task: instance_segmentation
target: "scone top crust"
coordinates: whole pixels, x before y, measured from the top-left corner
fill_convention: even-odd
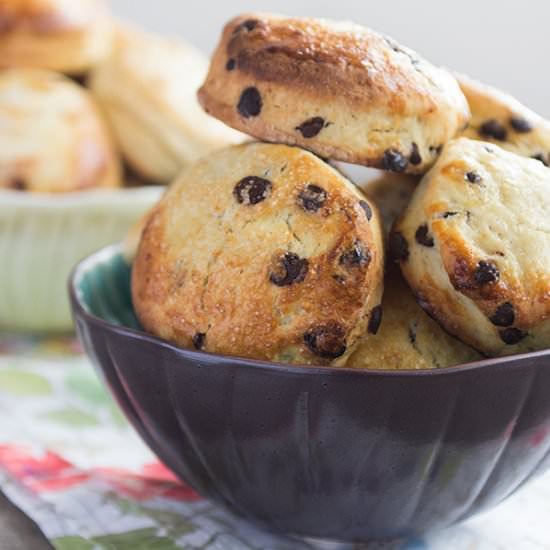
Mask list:
[[[448,143],[433,170],[422,181],[409,206],[397,224],[391,240],[394,256],[399,259],[403,273],[416,293],[421,304],[452,333],[484,353],[493,354],[532,350],[550,345],[550,215],[550,170],[537,161],[524,158],[487,143],[461,138]]]
[[[433,163],[442,145],[457,134],[469,119],[469,110],[465,99],[452,75],[429,64],[412,51],[373,31],[350,23],[338,23],[314,19],[286,18],[269,15],[250,14],[235,18],[226,25],[219,45],[214,55],[208,77],[198,96],[206,111],[231,125],[264,140],[298,144],[324,157],[403,172],[422,173]]]
[[[59,74],[35,69],[14,69],[0,72],[0,184],[0,188],[34,192],[66,192],[98,187],[115,187],[120,185],[119,163],[110,135],[95,105],[84,89]]]
[[[468,127],[463,133],[464,137],[492,142],[509,151],[528,157],[537,159],[547,166],[550,166],[550,122],[526,107],[520,102],[508,94],[496,88],[483,84],[464,75],[457,74],[456,77],[462,90],[468,101],[472,114],[472,118]]]
[[[104,56],[110,45],[112,23],[106,0],[3,0],[0,4],[0,68],[9,67],[33,67],[58,71],[73,74],[84,73],[95,63]]]
[[[353,185],[326,163],[306,151],[288,146],[253,143],[220,151],[192,166],[170,188],[152,214],[145,228],[134,265],[132,286],[134,306],[144,329],[179,345],[225,354],[301,364],[343,364],[370,323],[377,323],[376,308],[380,305],[384,262],[380,223],[377,212]]]

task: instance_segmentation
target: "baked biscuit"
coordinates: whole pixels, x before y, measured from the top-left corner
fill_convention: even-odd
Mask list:
[[[358,185],[363,192],[377,207],[380,213],[384,229],[384,234],[388,235],[395,220],[405,209],[409,202],[419,182],[419,178],[402,174],[385,173],[376,178]]]
[[[509,151],[539,160],[546,166],[550,166],[550,122],[546,120],[523,105],[513,97],[495,88],[483,84],[463,75],[457,75],[458,82],[469,103],[472,114],[470,125],[462,135],[469,138],[492,142]]]
[[[384,258],[378,213],[355,187],[328,164],[304,150],[283,145],[252,143],[217,152],[186,170],[155,208],[144,230],[133,268],[132,292],[136,314],[146,330],[179,345],[224,354],[290,363],[343,365],[363,333],[376,325],[378,308],[382,295]]]
[[[469,120],[469,108],[452,74],[431,65],[416,54],[389,38],[355,24],[254,14],[237,17],[228,23],[212,60],[209,74],[199,93],[199,98],[206,111],[234,127],[265,141],[295,144],[308,149],[323,157],[395,171],[423,174],[434,162],[442,145],[455,136]]]
[[[0,188],[34,192],[66,192],[98,187],[116,187],[120,185],[119,161],[109,133],[94,103],[85,90],[60,74],[34,69],[14,69],[0,72]]]
[[[368,334],[362,338],[357,348],[348,360],[346,367],[353,368],[409,370],[442,368],[462,364],[481,359],[479,354],[445,332],[417,303],[411,291],[403,280],[398,270],[391,265],[386,276],[384,294],[381,310],[381,323],[377,334]]]
[[[396,224],[390,243],[391,254],[400,262],[402,271],[423,307],[451,333],[486,355],[508,354],[539,349],[550,346],[550,190],[550,171],[539,162],[510,153],[492,144],[462,138],[449,142],[435,166],[419,185],[408,208]]]
[[[105,0],[1,0],[0,5],[0,68],[17,67],[27,67],[47,69],[75,75],[82,75],[107,54],[111,46],[112,28],[111,17]]]
[[[134,28],[125,27],[118,30],[112,55],[94,70],[89,83],[91,90],[109,118],[127,162],[135,172],[145,179],[159,183],[168,183],[187,165],[209,152],[243,140],[244,136],[205,114],[198,103],[196,93],[207,71],[208,63],[201,53],[182,41],[169,39],[144,32]]]

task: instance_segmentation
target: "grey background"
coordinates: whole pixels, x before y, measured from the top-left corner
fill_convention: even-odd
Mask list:
[[[550,118],[550,79],[548,75],[550,44],[550,2],[539,0],[457,0],[453,2],[442,0],[264,0],[253,2],[238,0],[112,0],[113,7],[119,15],[143,24],[154,30],[182,36],[208,53],[214,47],[224,21],[241,12],[262,11],[296,15],[321,16],[344,20],[352,20],[388,34],[427,57],[431,61],[460,71],[504,89],[544,116]]]

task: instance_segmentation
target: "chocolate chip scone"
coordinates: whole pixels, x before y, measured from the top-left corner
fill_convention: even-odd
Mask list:
[[[423,307],[451,333],[485,354],[508,354],[539,349],[550,345],[550,171],[539,162],[510,153],[492,144],[461,138],[448,143],[435,167],[423,179],[406,211],[396,224],[390,242],[391,253],[400,263],[402,271]]]
[[[418,305],[411,291],[404,281],[398,269],[390,265],[385,281],[384,295],[379,316],[379,326],[371,326],[371,331],[364,336],[346,364],[350,368],[406,370],[444,368],[481,359],[481,355],[447,333]]]
[[[327,163],[303,150],[283,145],[251,143],[218,152],[192,166],[171,186],[152,214],[144,230],[134,265],[132,283],[133,301],[138,317],[146,330],[179,345],[212,352],[289,363],[342,365],[353,350],[359,338],[375,320],[382,295],[384,254],[378,213],[355,187]]]
[[[79,76],[85,73],[109,51],[111,45],[112,23],[106,0],[1,0],[0,5],[0,68],[15,67],[29,67],[53,70]]]
[[[0,72],[0,187],[20,191],[55,193],[77,191],[94,188],[119,187],[121,183],[119,160],[108,128],[91,98],[84,89],[60,74],[36,69],[13,69]]]
[[[199,93],[199,98],[206,111],[230,125],[262,140],[299,145],[327,158],[382,168],[390,171],[422,174],[433,164],[443,144],[456,135],[470,119],[468,105],[454,77],[447,72],[431,65],[415,53],[389,38],[355,24],[255,14],[237,17],[228,23],[212,60],[209,74]]]
[[[468,127],[463,134],[466,137],[495,143],[505,149],[523,156],[531,157],[550,167],[550,122],[526,107],[513,97],[495,88],[483,84],[463,75],[456,75],[459,84],[469,103],[472,114],[472,118]]]

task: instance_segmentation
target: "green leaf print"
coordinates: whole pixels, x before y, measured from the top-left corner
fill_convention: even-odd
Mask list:
[[[99,425],[99,421],[89,414],[75,407],[68,407],[54,411],[53,411],[45,415],[44,418],[52,422],[68,427],[82,428],[89,427],[93,427]]]
[[[80,537],[76,536],[68,536],[53,540],[52,543],[56,550],[94,550],[95,544]]]
[[[52,387],[47,379],[37,374],[17,369],[8,369],[4,370],[0,370],[0,392],[3,392],[18,396],[42,396],[52,394]]]
[[[65,382],[68,388],[72,393],[93,404],[106,404],[110,403],[110,397],[93,371],[89,368],[78,368],[69,373],[66,378]]]
[[[147,528],[120,534],[103,536],[92,539],[102,550],[179,550],[175,542],[165,537],[158,537],[156,528]]]

